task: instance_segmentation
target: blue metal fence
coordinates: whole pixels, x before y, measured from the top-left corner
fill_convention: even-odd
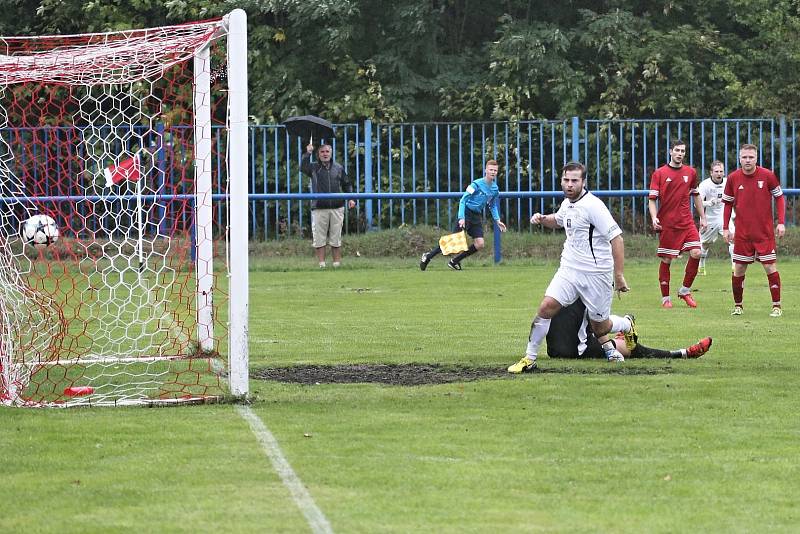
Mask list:
[[[648,228],[646,192],[652,170],[668,161],[669,139],[680,138],[687,142],[688,161],[704,177],[712,160],[722,160],[730,173],[737,165],[739,147],[746,142],[759,146],[762,165],[774,169],[788,195],[788,223],[797,224],[798,203],[793,193],[798,187],[800,119],[771,118],[709,119],[574,119],[507,122],[383,123],[368,121],[337,125],[335,138],[329,140],[336,160],[343,165],[360,197],[356,209],[347,211],[346,233],[422,224],[450,228],[456,215],[458,199],[469,182],[481,175],[487,159],[500,161],[501,215],[511,230],[534,231],[527,221],[534,211],[550,212],[560,200],[559,170],[569,160],[583,161],[589,169],[589,188],[604,194],[613,213],[628,231]],[[258,240],[310,234],[309,179],[300,172],[300,162],[305,149],[300,139],[289,136],[282,125],[250,126],[250,206],[251,236]],[[80,176],[84,159],[70,152],[82,134],[74,128],[62,131],[52,127],[5,129],[9,144],[34,147],[18,156],[19,174],[42,184],[39,195],[74,196],[75,181],[61,175]],[[162,172],[158,192],[177,194],[190,193],[190,181],[183,180],[191,170],[191,129],[171,128],[168,139],[163,126],[154,129],[165,142],[155,155],[155,164]],[[224,154],[226,139],[224,128],[216,126],[211,139],[217,154]],[[224,193],[225,159],[216,157],[216,194]],[[169,203],[162,208],[162,226],[172,211]],[[46,148],[53,153],[46,156],[35,151]],[[223,221],[221,205],[216,219]],[[188,211],[176,216],[186,219]],[[66,220],[77,215],[65,213]],[[55,170],[48,167],[58,160]]]
[[[558,201],[560,166],[571,159],[584,162],[589,170],[589,188],[607,195],[610,208],[628,230],[645,229],[648,222],[646,193],[653,170],[668,161],[670,139],[681,138],[687,143],[688,161],[704,178],[712,160],[724,161],[728,173],[737,167],[739,145],[749,142],[759,147],[761,165],[774,169],[788,193],[797,188],[799,120],[781,118],[699,119],[654,119],[582,120],[576,117],[568,120],[546,120],[513,122],[387,123],[339,124],[332,142],[335,159],[344,166],[358,193],[366,194],[346,218],[346,232],[351,233],[409,225],[424,224],[449,227],[456,213],[459,195],[470,181],[481,176],[487,159],[499,159],[501,169],[497,184],[504,193],[500,211],[510,228],[527,232],[531,228],[527,221],[532,212],[551,210]],[[310,225],[310,200],[290,193],[309,193],[308,179],[300,173],[300,159],[305,150],[299,139],[289,137],[281,125],[251,126],[251,193],[262,195],[251,197],[252,233],[255,238],[268,239],[307,232]],[[797,223],[797,205],[792,195],[787,206],[789,223]],[[442,195],[416,195],[427,192]]]

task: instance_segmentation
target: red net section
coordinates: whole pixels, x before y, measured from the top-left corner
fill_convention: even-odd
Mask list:
[[[0,221],[0,402],[15,405],[118,404],[149,402],[171,402],[222,395],[221,357],[226,351],[226,202],[215,200],[210,212],[211,228],[197,232],[198,198],[226,192],[226,108],[225,51],[220,20],[172,27],[109,34],[28,39],[0,38]],[[211,189],[198,190],[195,178],[195,105],[198,98],[211,102],[212,128]],[[211,258],[196,258],[198,239],[214,240]],[[212,71],[210,89],[195,86],[195,70]],[[200,274],[213,276],[213,292],[197,293]],[[195,64],[194,55],[208,45],[206,59]],[[198,314],[198,307],[213,309],[210,314]]]

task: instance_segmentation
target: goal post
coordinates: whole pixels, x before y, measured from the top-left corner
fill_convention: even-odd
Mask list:
[[[0,37],[0,404],[15,406],[114,405],[194,402],[231,395],[237,397],[248,395],[248,239],[247,31],[245,12],[238,9],[219,19],[155,28],[70,36]]]
[[[231,243],[230,254],[232,258],[244,258],[245,261],[232,261],[231,265],[230,348],[230,385],[232,394],[236,396],[246,395],[248,391],[248,325],[249,305],[248,294],[249,288],[247,227],[248,207],[247,203],[248,193],[248,141],[247,44],[246,13],[238,8],[230,14],[229,41],[230,103],[229,128],[230,174],[234,177],[242,177],[231,181]]]

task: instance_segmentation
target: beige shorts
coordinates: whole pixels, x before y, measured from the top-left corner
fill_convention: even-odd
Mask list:
[[[313,244],[314,248],[320,248],[329,245],[336,248],[341,247],[341,236],[344,219],[344,207],[333,209],[316,209],[312,210],[312,228]]]

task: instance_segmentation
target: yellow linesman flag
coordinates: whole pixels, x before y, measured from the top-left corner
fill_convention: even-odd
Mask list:
[[[461,231],[443,236],[439,239],[439,244],[443,255],[448,255],[468,250],[466,231]]]

